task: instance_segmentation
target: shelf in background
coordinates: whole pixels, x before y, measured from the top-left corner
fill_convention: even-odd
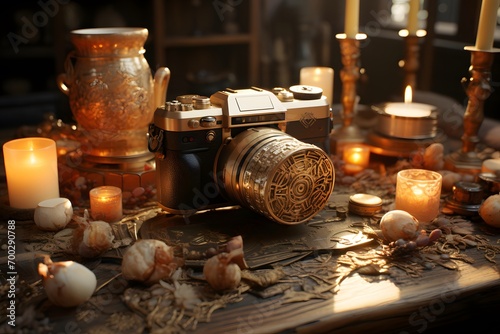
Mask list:
[[[204,35],[197,37],[192,36],[188,37],[173,37],[165,38],[163,44],[164,47],[188,47],[209,46],[224,45],[245,44],[250,43],[252,37],[248,34],[218,34],[214,35]]]

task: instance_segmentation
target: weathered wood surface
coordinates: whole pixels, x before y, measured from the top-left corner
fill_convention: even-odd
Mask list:
[[[343,280],[338,291],[329,299],[312,299],[308,301],[284,304],[279,297],[263,299],[245,292],[242,301],[227,306],[214,312],[209,323],[199,323],[193,333],[331,333],[373,332],[378,333],[406,332],[413,333],[428,332],[435,327],[452,329],[468,320],[479,326],[495,324],[498,319],[492,311],[500,307],[500,274],[499,265],[486,260],[483,253],[474,248],[462,251],[476,261],[471,264],[458,261],[459,270],[450,270],[438,266],[430,270],[425,270],[419,278],[406,276],[396,277],[359,275],[355,273]],[[82,318],[83,308],[63,309],[55,307],[43,297],[33,301],[38,309],[50,320],[53,332],[98,333],[112,314],[131,311],[122,301],[121,293],[127,283],[117,278],[112,284],[98,293],[99,306],[93,308],[100,311],[87,319]],[[99,286],[120,273],[120,260],[109,258],[84,263],[96,273]],[[21,253],[17,255],[20,278],[32,283],[38,281],[33,253]],[[17,233],[19,251],[30,239],[37,239],[37,229],[30,221],[18,225]],[[498,235],[488,235],[493,244],[498,241]],[[137,326],[135,333],[143,333],[143,327]]]

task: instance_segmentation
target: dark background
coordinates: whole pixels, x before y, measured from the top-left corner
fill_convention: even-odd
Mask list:
[[[335,71],[334,103],[338,103],[341,90],[339,74],[341,67],[339,45],[334,35],[343,32],[344,19],[344,1],[315,0],[221,0],[219,4],[232,4],[221,19],[213,1],[190,0],[112,1],[23,0],[2,4],[1,20],[2,32],[0,59],[0,127],[6,128],[39,123],[47,112],[52,112],[69,123],[73,120],[67,98],[56,86],[56,76],[64,71],[64,59],[72,47],[69,41],[69,33],[72,29],[112,26],[138,26],[148,28],[150,35],[146,44],[146,57],[153,73],[160,65],[171,68],[172,76],[167,96],[170,100],[181,94],[208,94],[227,87],[238,88],[257,86],[268,88],[298,84],[300,67],[317,65],[333,67]],[[437,93],[465,105],[467,100],[461,78],[469,76],[470,53],[462,48],[467,45],[474,45],[481,0],[424,0],[423,5],[427,14],[427,36],[420,41],[420,66],[417,89]],[[403,27],[390,20],[390,11],[393,0],[360,0],[360,30],[369,36],[361,45],[361,64],[366,73],[359,82],[358,92],[363,104],[373,104],[402,98],[404,72],[397,64],[404,57],[405,40],[396,33]],[[249,42],[204,43],[211,36],[228,34],[232,29],[258,39],[258,70],[253,76],[248,74],[251,46]],[[498,91],[500,76],[499,62],[496,55],[492,71],[492,85],[494,90],[485,104],[485,116],[500,120],[500,95]],[[434,23],[454,26],[456,31],[442,33]],[[254,16],[251,9],[255,1],[259,1],[259,14]],[[162,44],[157,42],[163,38],[172,38],[178,41]],[[26,30],[27,21],[36,23],[35,30]],[[258,23],[259,31],[250,31],[251,23]],[[162,3],[163,13],[155,13],[158,3]],[[184,41],[191,43],[189,47],[183,46]]]

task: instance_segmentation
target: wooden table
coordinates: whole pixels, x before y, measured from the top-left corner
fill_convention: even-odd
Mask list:
[[[318,294],[316,298],[291,303],[284,292],[268,298],[263,298],[242,287],[240,294],[233,292],[224,307],[214,310],[208,322],[198,322],[196,326],[187,326],[184,332],[203,333],[350,333],[360,332],[385,333],[462,332],[466,326],[485,333],[496,333],[499,324],[498,315],[500,308],[500,273],[498,252],[493,258],[493,262],[486,259],[484,251],[471,246],[460,252],[473,259],[473,263],[456,260],[457,270],[451,270],[438,265],[431,269],[419,271],[415,278],[402,271],[394,271],[394,275],[368,275],[355,271],[351,272],[334,288]],[[6,307],[10,301],[7,262],[7,227],[9,220],[16,220],[16,271],[19,275],[16,284],[16,331],[24,327],[26,332],[69,333],[147,333],[147,314],[141,314],[127,306],[123,299],[127,291],[146,292],[148,287],[124,280],[121,276],[121,258],[127,247],[112,249],[99,258],[85,259],[62,253],[60,248],[51,248],[55,233],[39,231],[32,220],[33,212],[29,210],[10,210],[6,204],[5,178],[0,187],[0,259],[1,307],[0,332],[14,329],[7,325]],[[350,186],[337,180],[330,203],[311,223],[303,226],[278,226],[247,210],[207,212],[191,218],[191,224],[183,224],[183,218],[161,214],[142,223],[138,236],[159,238],[172,242],[176,239],[169,233],[192,229],[196,233],[198,223],[205,230],[220,232],[220,224],[228,226],[227,235],[243,234],[245,253],[251,264],[253,255],[258,254],[259,241],[265,240],[265,246],[274,245],[267,253],[279,252],[290,247],[303,246],[299,241],[305,234],[311,234],[321,245],[337,232],[353,228],[352,224],[363,224],[376,228],[376,220],[358,216],[348,213],[346,219],[337,219],[337,211],[331,208],[346,206],[346,199],[356,191]],[[53,260],[79,260],[97,275],[99,289],[88,302],[77,307],[67,309],[56,307],[47,300],[37,272],[37,263],[41,261],[34,253],[54,253]],[[316,285],[304,283],[311,271],[305,270],[302,276],[296,274],[302,268],[325,266],[315,279],[335,283],[335,270],[345,268],[338,262],[350,252],[363,253],[380,247],[376,241],[350,250],[297,252],[296,258],[254,268],[255,272],[280,264],[291,274],[281,279],[285,282],[290,281],[295,290],[299,281],[304,289],[312,289]],[[486,238],[492,246],[499,247],[500,231],[487,228],[481,220],[473,219],[474,234]],[[207,283],[193,278],[190,283],[202,286],[207,291]],[[391,195],[387,193],[385,210],[390,209]],[[168,325],[164,332],[177,332]],[[194,265],[194,272],[199,272],[201,267]],[[368,191],[379,193],[377,188]],[[80,215],[83,208],[76,208]]]
[[[283,293],[267,298],[262,298],[243,288],[240,295],[233,293],[233,300],[212,313],[209,322],[199,322],[195,329],[186,329],[186,333],[349,333],[361,332],[382,333],[428,333],[434,330],[461,330],[466,323],[485,332],[496,327],[500,300],[500,280],[499,265],[486,259],[484,252],[473,247],[460,251],[473,259],[474,264],[456,260],[457,270],[450,270],[438,265],[431,269],[420,271],[416,278],[400,271],[398,275],[365,275],[353,270],[335,289],[320,294],[321,298],[286,303]],[[65,309],[53,306],[45,297],[36,269],[35,252],[45,252],[41,248],[55,233],[39,231],[30,219],[30,212],[16,212],[9,219],[16,219],[16,262],[19,279],[16,283],[18,329],[24,324],[32,330],[46,328],[46,332],[83,333],[138,333],[149,332],[145,327],[147,316],[134,311],[123,302],[126,289],[145,291],[149,288],[120,278],[120,257],[125,247],[112,250],[101,258],[82,260],[84,264],[93,270],[102,289],[96,292],[90,301],[76,308]],[[257,215],[244,209],[236,209],[230,213],[226,211],[208,212],[192,218],[192,224],[183,225],[179,217],[161,214],[143,223],[138,236],[154,237],[156,232],[165,237],[169,231],[196,229],[198,221],[206,228],[226,222],[245,225],[255,223],[255,229],[266,239],[278,238],[275,243],[284,242],[279,232],[289,228],[285,239],[295,248],[294,237],[300,237],[302,227],[272,226]],[[349,213],[345,219],[327,219],[338,217],[334,207],[342,207],[353,190],[347,186],[337,185],[329,204],[306,230],[327,237],[360,222],[373,226],[374,219],[364,218]],[[298,269],[325,262],[332,273],[338,264],[339,259],[347,254],[348,250],[310,251],[304,259],[280,263],[296,273]],[[486,237],[493,246],[499,246],[499,231],[485,230],[482,221],[474,221],[475,234]],[[350,250],[360,254],[380,246],[375,242]],[[2,285],[8,277],[4,247],[2,248],[1,268],[3,277]],[[1,245],[7,243],[5,211],[2,220]],[[58,253],[55,260],[75,257]],[[34,311],[32,324],[25,320],[31,316],[26,310]],[[32,297],[20,295],[31,291]],[[193,279],[196,285],[203,284],[207,284]],[[2,306],[7,302],[4,292]],[[256,270],[271,266],[259,266]],[[2,322],[7,316],[2,313]],[[328,280],[327,276],[317,278]],[[498,262],[498,254],[493,258]],[[284,282],[291,277],[283,277]]]

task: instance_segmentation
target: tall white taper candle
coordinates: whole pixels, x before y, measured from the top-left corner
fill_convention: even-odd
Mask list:
[[[359,30],[359,0],[346,0],[345,21],[345,25],[344,29],[347,38],[355,38]]]
[[[483,0],[482,2],[478,27],[475,47],[480,50],[488,50],[492,49],[493,45],[494,38],[494,34],[497,22],[497,12],[500,4],[500,0]]]

